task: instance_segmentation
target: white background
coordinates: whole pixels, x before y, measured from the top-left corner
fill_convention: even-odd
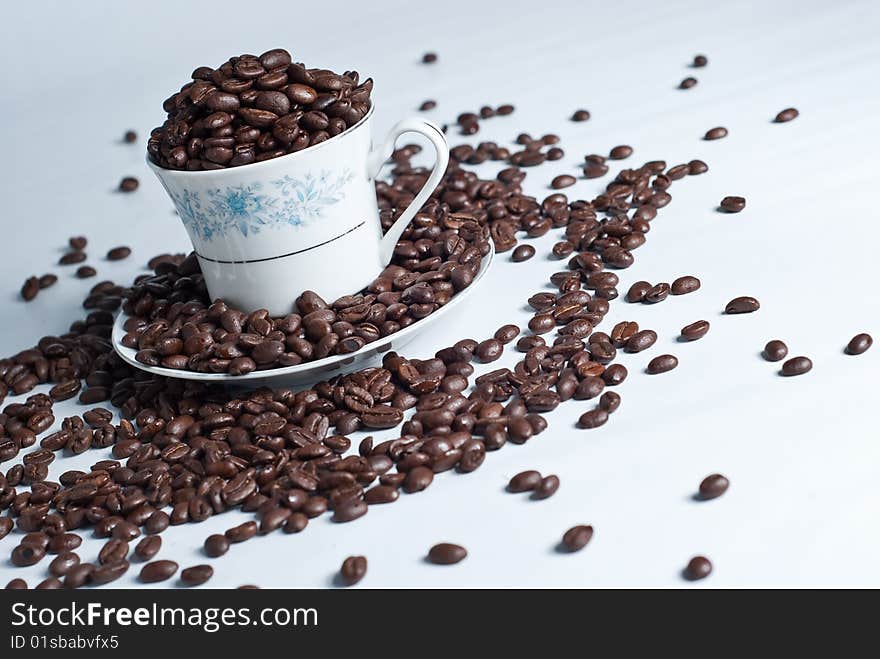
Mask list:
[[[661,158],[672,164],[702,157],[711,171],[674,184],[672,204],[660,213],[632,268],[622,272],[621,291],[638,279],[666,281],[692,273],[704,282],[700,292],[650,307],[614,302],[605,327],[625,318],[657,330],[661,338],[651,352],[622,357],[630,371],[619,412],[600,430],[577,430],[573,422],[590,404],[569,402],[550,415],[550,429],[524,446],[506,446],[472,475],[442,474],[426,492],[371,509],[366,518],[342,526],[317,518],[302,535],[259,537],[213,561],[200,556],[201,540],[249,517],[236,512],[165,532],[161,557],[216,566],[212,586],[328,586],[345,556],[363,553],[370,561],[363,587],[683,586],[679,570],[697,552],[711,557],[716,571],[698,586],[880,586],[877,389],[880,346],[858,358],[841,354],[850,337],[861,330],[880,335],[876,245],[880,237],[876,180],[880,8],[873,2],[479,2],[241,2],[206,2],[17,3],[7,7],[0,37],[4,53],[0,123],[3,239],[0,344],[5,355],[33,344],[35,337],[65,331],[91,284],[54,265],[69,236],[85,233],[99,277],[128,282],[156,252],[187,250],[185,234],[164,193],[143,162],[145,137],[162,119],[161,103],[199,65],[218,65],[230,55],[284,46],[306,64],[374,76],[378,136],[429,97],[440,103],[428,116],[442,123],[484,104],[515,103],[514,115],[485,121],[474,139],[450,134],[452,144],[489,139],[508,145],[520,131],[560,134],[566,158],[529,171],[524,189],[542,199],[556,173],[576,173],[584,155],[625,143],[636,149],[628,165]],[[411,345],[408,355],[423,358],[463,336],[484,339],[503,323],[527,323],[524,303],[561,265],[545,258],[559,231],[534,241],[539,256],[523,265],[502,254],[470,301]],[[562,486],[553,498],[538,503],[503,491],[509,477],[526,467],[560,475]],[[770,338],[784,338],[792,352],[812,357],[815,369],[805,377],[785,379],[757,354]],[[593,542],[578,554],[560,555],[553,550],[565,529],[583,522],[595,526]],[[470,557],[455,567],[428,566],[422,557],[440,540],[464,544]],[[48,562],[20,571],[6,561],[16,539],[0,541],[0,583],[21,575],[33,586],[44,577]],[[718,470],[731,478],[731,489],[719,500],[700,503],[691,498],[701,478]],[[24,276],[56,271],[61,281],[28,305],[17,298]],[[722,317],[723,304],[736,295],[755,295],[763,306],[752,316]],[[647,360],[663,351],[679,355],[679,369],[659,377],[641,374]],[[676,344],[678,328],[702,317],[713,323],[709,335],[695,344]],[[105,457],[101,450],[53,463],[51,477]],[[749,206],[736,216],[713,210],[724,195],[743,195]],[[566,191],[571,198],[592,198],[608,180],[580,181]],[[102,254],[119,243],[134,247],[130,260],[107,264]],[[113,192],[121,175],[141,177],[141,189],[129,196]],[[782,126],[770,122],[779,109],[799,107],[801,118]],[[728,139],[705,143],[700,136],[716,124],[729,128]],[[711,65],[695,72],[686,66],[695,53],[706,52]],[[88,539],[79,553],[94,561],[100,541]],[[587,124],[567,121],[580,106],[594,115]],[[55,407],[58,418],[86,409],[72,402]],[[425,50],[437,50],[440,62],[426,67],[418,61]],[[138,129],[138,145],[118,143],[128,128]],[[691,73],[701,82],[688,92],[675,87]],[[514,364],[520,355],[511,350],[491,368]],[[118,585],[136,586],[137,565]],[[477,170],[490,177],[499,165],[487,163]]]

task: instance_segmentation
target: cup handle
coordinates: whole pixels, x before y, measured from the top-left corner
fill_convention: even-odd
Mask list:
[[[380,255],[383,265],[389,263],[401,234],[437,187],[445,174],[449,158],[449,146],[442,131],[435,123],[419,118],[411,117],[402,120],[393,127],[382,145],[372,150],[368,158],[368,174],[371,179],[375,178],[394,151],[396,141],[403,133],[412,132],[421,134],[431,142],[436,152],[436,159],[431,173],[422,189],[415,196],[410,204],[382,238],[380,246]]]

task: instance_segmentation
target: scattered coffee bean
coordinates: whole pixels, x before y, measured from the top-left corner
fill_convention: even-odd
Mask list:
[[[794,108],[788,108],[779,112],[776,116],[774,121],[777,123],[783,123],[791,121],[799,116],[799,111]]]
[[[437,105],[436,101],[432,100],[426,100],[420,105],[419,110],[422,111],[428,111],[434,109]]]
[[[543,479],[542,475],[538,471],[532,470],[528,470],[519,473],[510,479],[506,490],[512,493],[520,493],[534,490],[539,487]]]
[[[128,193],[136,190],[139,186],[139,180],[135,177],[129,176],[121,179],[118,187],[119,191]]]
[[[760,303],[756,298],[748,296],[742,296],[733,299],[726,304],[725,311],[726,314],[733,314],[752,313],[760,308]]]
[[[860,355],[867,351],[873,344],[873,339],[868,333],[860,333],[853,337],[848,344],[846,348],[846,353],[850,355]]]
[[[87,253],[80,251],[72,251],[66,253],[61,256],[58,262],[59,265],[69,265],[81,263],[87,259]]]
[[[366,502],[361,499],[347,499],[341,503],[337,504],[333,512],[332,521],[339,523],[344,523],[353,521],[365,515],[368,511],[368,506]],[[420,467],[417,467],[409,472],[410,474]],[[434,474],[426,467],[431,474],[432,479]]]
[[[660,374],[672,370],[678,366],[678,360],[674,355],[664,354],[653,358],[646,367],[646,373],[651,374]]]
[[[426,52],[422,57],[422,62],[427,64],[436,62],[438,58],[437,54],[433,52]]]
[[[625,159],[631,156],[633,152],[633,148],[628,145],[620,145],[612,148],[609,154],[609,158],[613,160],[620,160]]]
[[[189,587],[199,586],[207,582],[213,575],[213,569],[210,565],[204,564],[184,568],[180,574],[180,580],[183,585]]]
[[[679,84],[679,89],[689,89],[697,85],[698,82],[696,78],[692,77],[685,77]]]
[[[574,552],[581,550],[589,543],[593,535],[593,527],[589,525],[579,525],[571,528],[563,535],[562,544],[567,551]]]
[[[354,585],[361,581],[365,575],[367,570],[367,559],[363,556],[350,556],[344,560],[340,569],[340,578],[343,584],[350,586]]]
[[[625,352],[634,353],[640,352],[653,346],[657,339],[657,334],[652,330],[640,330],[629,339],[624,347]]]
[[[583,167],[584,178],[589,179],[600,178],[608,173],[609,169],[607,165],[593,162],[589,162]]]
[[[126,246],[121,246],[110,249],[106,256],[107,260],[112,261],[121,260],[127,258],[131,253],[131,249]]]
[[[745,208],[746,204],[745,198],[738,196],[725,196],[720,203],[719,208],[725,212],[730,213],[736,213],[740,212]]]
[[[784,362],[780,373],[784,376],[795,376],[804,374],[808,372],[812,369],[812,362],[809,358],[802,356],[794,357]]]
[[[726,492],[729,486],[729,480],[724,476],[720,474],[711,474],[702,480],[699,486],[699,495],[702,500],[709,500],[719,497]]]
[[[448,565],[455,564],[463,560],[467,555],[467,551],[464,547],[450,543],[439,543],[430,548],[428,555],[428,560],[432,563],[439,565]]]
[[[28,586],[26,581],[20,578],[14,578],[9,581],[5,587],[6,590],[27,590]]]
[[[552,181],[550,186],[554,189],[561,189],[569,187],[576,183],[576,177],[566,174],[556,176]]]
[[[94,267],[85,265],[78,268],[76,272],[76,276],[81,279],[88,278],[95,276],[98,273]]]
[[[685,578],[692,581],[699,580],[709,576],[712,571],[712,565],[708,558],[701,556],[696,556],[689,561],[684,571]]]
[[[92,570],[89,576],[90,582],[96,585],[104,585],[112,582],[120,578],[128,571],[130,564],[128,560],[121,560],[116,562],[104,564],[96,567]]]
[[[511,258],[512,261],[517,262],[522,262],[530,259],[535,255],[536,251],[532,245],[524,244],[516,247],[513,251]]]
[[[169,560],[158,560],[145,564],[142,568],[139,575],[140,581],[144,583],[154,583],[164,581],[172,577],[177,571],[179,566],[176,562]]]
[[[159,551],[161,549],[162,541],[161,536],[157,535],[147,535],[136,545],[134,552],[139,559],[144,561],[148,561],[154,557]]]
[[[705,162],[701,160],[696,159],[688,162],[688,175],[699,175],[704,173],[708,171],[708,166]]]
[[[225,532],[225,536],[230,542],[237,543],[243,542],[255,536],[258,530],[258,526],[256,522],[252,521],[248,521],[229,529]]]
[[[85,249],[88,243],[87,238],[83,236],[70,237],[68,242],[69,246],[72,250],[81,250]]]
[[[684,295],[695,291],[699,289],[702,284],[698,278],[691,276],[683,276],[673,280],[670,291],[672,295]]]
[[[533,499],[545,499],[551,497],[558,490],[560,483],[559,478],[555,475],[550,475],[543,478],[538,486],[534,490],[532,496]]]
[[[621,401],[620,395],[615,392],[607,391],[600,396],[599,407],[604,410],[610,415],[618,409]]]
[[[219,557],[227,553],[229,549],[230,543],[227,537],[221,534],[213,534],[207,537],[203,546],[203,550],[206,555],[213,558]]]
[[[636,281],[629,289],[625,297],[626,301],[631,303],[640,302],[644,300],[647,293],[652,289],[652,285],[648,282],[644,281]]]
[[[704,140],[711,141],[721,139],[728,135],[728,130],[723,127],[716,127],[709,130],[705,133]]]
[[[788,354],[788,349],[785,343],[780,340],[771,340],[766,344],[762,353],[765,360],[772,362],[778,362],[785,358]]]
[[[660,283],[653,286],[646,292],[642,301],[648,304],[654,304],[665,300],[669,295],[671,288],[668,283]]]
[[[20,293],[22,298],[26,301],[31,301],[36,297],[40,290],[40,280],[36,277],[32,276],[27,279],[23,285]]]
[[[578,426],[585,429],[593,429],[602,426],[607,422],[609,415],[607,410],[602,407],[598,407],[585,413],[579,417]]]
[[[706,335],[710,328],[710,322],[703,320],[698,320],[686,326],[681,329],[680,335],[683,340],[690,341],[698,340],[699,339]]]
[[[705,67],[708,63],[708,59],[705,55],[699,54],[694,56],[692,66],[696,68],[700,68]]]
[[[39,279],[39,288],[44,289],[49,287],[53,285],[57,282],[58,278],[56,275],[49,273],[42,275]]]
[[[123,140],[124,142],[129,144],[133,143],[137,141],[137,133],[133,130],[129,130],[124,133]]]
[[[584,109],[579,109],[574,112],[571,118],[572,121],[579,122],[588,121],[591,117],[590,112]]]
[[[518,325],[508,324],[499,328],[494,334],[494,338],[504,344],[508,344],[519,335],[520,331]]]

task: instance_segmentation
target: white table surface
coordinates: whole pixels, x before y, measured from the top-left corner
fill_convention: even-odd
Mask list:
[[[313,15],[305,3],[265,2],[272,15],[259,14],[255,4],[205,2],[18,3],[7,8],[3,26],[2,179],[3,183],[1,353],[9,354],[85,315],[79,305],[91,284],[54,265],[70,235],[85,234],[99,277],[126,282],[157,252],[187,250],[187,238],[162,189],[143,164],[144,138],[162,119],[161,103],[199,65],[218,65],[229,55],[283,46],[308,65],[357,70],[376,79],[377,129],[381,132],[430,97],[440,103],[428,116],[442,123],[484,104],[515,103],[515,114],[486,121],[473,139],[451,134],[451,143],[490,139],[507,144],[520,132],[560,134],[566,158],[529,171],[524,190],[543,199],[553,175],[576,171],[584,155],[625,143],[636,148],[629,165],[660,157],[671,164],[702,157],[711,172],[674,184],[672,205],[661,211],[633,267],[621,273],[621,291],[638,279],[663,282],[688,273],[702,278],[701,291],[651,307],[614,302],[603,330],[626,318],[657,330],[661,338],[650,352],[621,358],[630,371],[619,410],[602,429],[579,431],[573,424],[590,403],[568,402],[549,415],[550,429],[524,446],[506,446],[472,475],[441,474],[429,489],[342,526],[317,518],[303,534],[260,537],[213,561],[200,554],[202,539],[251,517],[235,512],[165,532],[161,555],[185,566],[209,561],[216,568],[212,586],[325,587],[347,555],[366,554],[370,566],[363,587],[691,587],[679,575],[691,555],[706,554],[716,566],[712,577],[694,586],[880,586],[877,391],[880,346],[857,358],[841,354],[850,336],[865,330],[880,338],[877,245],[880,240],[876,177],[880,9],[873,2],[583,2],[497,3],[455,0],[432,6],[404,1],[317,4]],[[560,232],[532,241],[541,256],[517,265],[502,254],[471,301],[410,345],[409,356],[423,358],[463,336],[484,339],[503,323],[527,323],[524,303],[561,265],[544,257]],[[539,502],[503,491],[509,477],[526,467],[560,475],[562,486],[553,498]],[[787,380],[757,354],[771,337],[815,361],[811,374]],[[440,540],[464,544],[470,556],[454,568],[427,565],[422,557]],[[589,522],[596,530],[589,547],[571,556],[553,551],[566,528]],[[730,491],[717,501],[695,502],[691,497],[703,477],[719,470],[731,479]],[[61,281],[28,305],[17,297],[24,276],[52,271]],[[737,295],[756,295],[763,307],[749,316],[722,317],[725,302]],[[679,355],[680,367],[660,377],[640,373],[649,359],[662,351]],[[686,345],[676,343],[678,328],[701,317],[713,324],[704,340]],[[0,584],[21,575],[33,586],[44,577],[47,563],[19,570],[2,558]],[[106,457],[97,450],[52,464],[50,478]],[[725,195],[744,195],[749,206],[739,215],[721,215],[713,209]],[[607,180],[585,181],[565,191],[573,198],[592,198]],[[102,260],[108,247],[131,244],[133,257],[113,264]],[[770,122],[779,109],[798,107],[801,118],[781,126]],[[136,194],[114,193],[121,175],[141,178]],[[700,136],[716,124],[729,128],[729,138],[707,143]],[[58,420],[86,409],[71,401],[55,406]],[[708,54],[710,66],[694,71],[686,66],[698,51]],[[94,561],[101,541],[87,538],[79,553]],[[587,124],[567,121],[580,106],[594,115]],[[512,366],[521,356],[511,349],[491,367]],[[129,127],[141,135],[137,146],[118,143]],[[426,67],[418,61],[426,50],[438,51],[439,63]],[[679,92],[677,82],[695,73],[699,86]],[[490,177],[499,165],[486,162],[477,171]],[[118,585],[137,586],[135,568]],[[5,558],[15,542],[11,536],[0,543]]]

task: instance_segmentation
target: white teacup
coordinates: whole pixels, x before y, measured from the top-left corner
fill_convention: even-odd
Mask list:
[[[327,141],[301,151],[253,164],[211,171],[181,171],[165,169],[148,162],[173,201],[189,235],[212,299],[220,298],[244,311],[266,308],[274,316],[292,312],[294,300],[304,290],[315,290],[329,302],[362,289],[388,264],[400,235],[440,182],[448,164],[449,150],[444,134],[434,123],[418,118],[406,118],[396,125],[379,148],[372,148],[371,128],[373,108],[358,124]],[[405,132],[421,133],[436,149],[436,162],[426,183],[390,230],[382,236],[374,183],[376,175],[393,152],[397,138]]]

